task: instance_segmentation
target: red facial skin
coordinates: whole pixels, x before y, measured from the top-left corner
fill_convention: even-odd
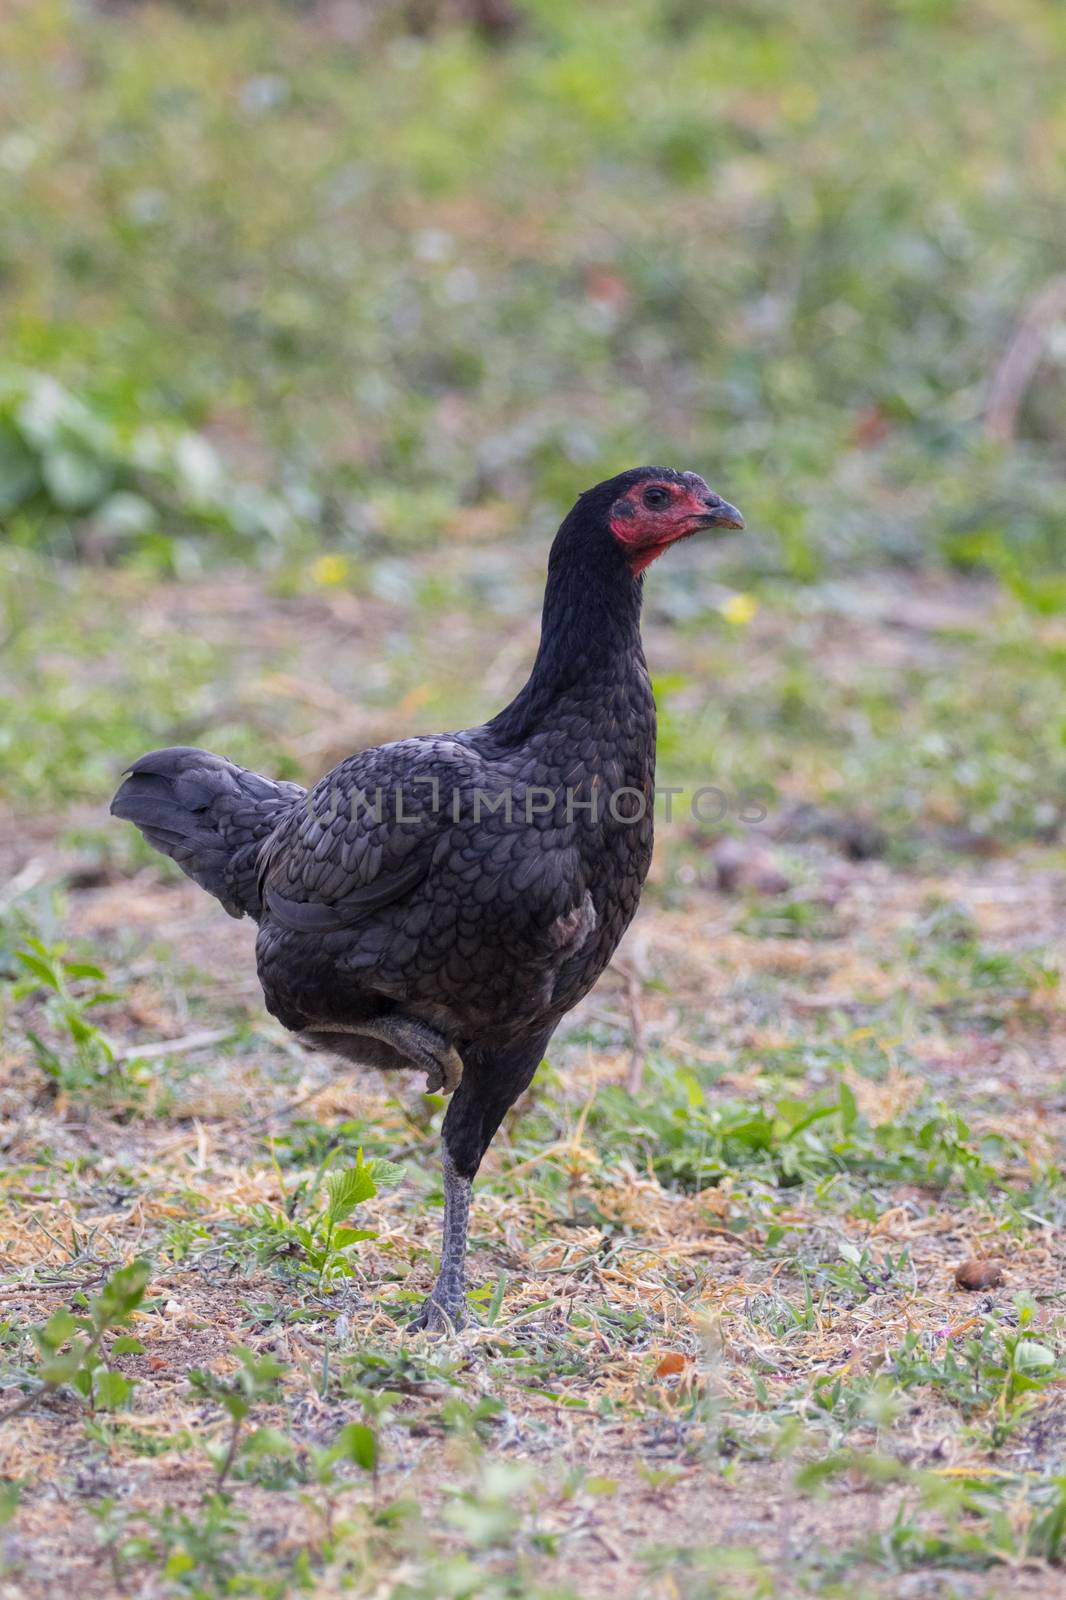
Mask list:
[[[687,474],[685,482],[651,479],[635,484],[612,507],[609,522],[611,532],[625,551],[629,568],[635,578],[672,544],[704,528],[717,525],[738,526],[731,522],[716,523],[712,508],[717,498],[702,479],[693,474]],[[666,492],[670,498],[664,504],[649,506],[644,499],[649,490]]]

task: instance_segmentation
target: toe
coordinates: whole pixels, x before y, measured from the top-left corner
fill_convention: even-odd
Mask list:
[[[447,1056],[442,1059],[443,1081],[443,1091],[445,1095],[449,1095],[457,1089],[462,1079],[463,1073],[463,1061],[453,1046],[448,1052]]]
[[[444,1334],[452,1334],[459,1331],[465,1326],[466,1318],[465,1305],[461,1302],[447,1302],[437,1299],[431,1294],[425,1301],[419,1311],[408,1325],[412,1331],[426,1331]]]

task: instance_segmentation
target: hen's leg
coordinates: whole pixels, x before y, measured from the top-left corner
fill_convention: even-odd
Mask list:
[[[442,1092],[449,1096],[459,1085],[463,1072],[463,1063],[458,1053],[443,1034],[418,1019],[395,1014],[365,1020],[353,1025],[315,1022],[303,1035],[312,1043],[317,1043],[316,1035],[341,1034],[357,1038],[362,1037],[382,1042],[410,1060],[412,1066],[425,1072],[427,1077],[426,1093]],[[328,1049],[328,1040],[323,1040],[324,1047]]]
[[[440,1270],[433,1290],[411,1323],[412,1329],[432,1329],[436,1331],[450,1331],[464,1327],[466,1320],[466,1275],[465,1268],[469,1217],[473,1178],[460,1174],[445,1144],[442,1154],[444,1185],[444,1213]]]
[[[441,1265],[436,1285],[411,1324],[412,1328],[445,1331],[461,1328],[466,1322],[466,1258],[468,1223],[473,1180],[483,1156],[507,1111],[531,1081],[550,1037],[550,1030],[500,1052],[469,1048],[465,1054],[463,1079],[446,1115],[443,1130],[444,1215]]]

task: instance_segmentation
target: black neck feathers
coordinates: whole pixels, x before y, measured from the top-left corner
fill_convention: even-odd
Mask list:
[[[608,530],[580,514],[580,501],[558,532],[550,554],[539,648],[529,679],[515,699],[488,724],[493,734],[507,743],[520,741],[551,717],[553,706],[603,696],[645,670],[640,634],[643,580],[633,577]]]

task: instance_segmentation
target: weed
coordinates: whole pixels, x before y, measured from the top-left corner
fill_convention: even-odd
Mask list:
[[[223,1485],[235,1463],[239,1447],[252,1454],[277,1446],[278,1436],[272,1431],[257,1430],[247,1439],[243,1439],[246,1424],[255,1406],[262,1403],[274,1403],[280,1396],[280,1381],[285,1371],[285,1367],[271,1357],[259,1357],[247,1347],[237,1346],[232,1350],[238,1366],[230,1378],[223,1378],[203,1369],[191,1369],[188,1376],[192,1391],[220,1405],[230,1419],[229,1431],[222,1445],[210,1445],[207,1450],[215,1464],[219,1488]]]
[[[146,1530],[118,1540],[117,1533],[112,1532],[113,1562],[124,1575],[128,1568],[149,1564],[180,1592],[189,1592],[198,1596],[248,1592],[252,1587],[241,1570],[240,1538],[246,1518],[224,1493],[207,1495],[194,1513],[167,1506],[161,1513],[145,1518]]]
[[[55,1092],[127,1107],[141,1099],[151,1075],[146,1064],[119,1056],[109,1039],[87,1014],[94,1007],[114,1004],[120,997],[106,988],[105,972],[95,964],[67,959],[63,948],[32,937],[14,956],[25,976],[11,987],[14,1002],[43,992],[46,996],[45,1019],[57,1041],[55,1045],[47,1043],[36,1030],[25,1030],[37,1064]]]
[[[719,1183],[729,1174],[742,1170],[771,1184],[790,1185],[838,1174],[859,1173],[875,1183],[912,1182],[938,1191],[959,1183],[968,1192],[987,1194],[995,1187],[1012,1153],[1009,1141],[999,1137],[976,1145],[960,1114],[930,1097],[887,1122],[872,1122],[858,1110],[853,1092],[842,1082],[837,1096],[813,1101],[782,1095],[757,1104],[710,1097],[698,1071],[671,1063],[654,1064],[654,1088],[637,1100],[610,1084],[599,1093],[587,1121],[608,1160],[627,1156],[641,1166],[647,1162],[665,1179],[694,1189]]]
[[[904,1247],[894,1257],[890,1251],[879,1254],[866,1245],[860,1248],[848,1241],[840,1241],[839,1246],[839,1259],[828,1268],[829,1280],[850,1295],[853,1303],[858,1303],[870,1296],[891,1292],[904,1280],[910,1268],[910,1252]]]
[[[904,943],[906,957],[937,984],[945,1003],[968,1006],[987,1004],[989,999],[1028,999],[1035,991],[1053,989],[1058,981],[1058,970],[1035,949],[1018,953],[991,949],[981,940],[969,911],[957,903],[934,901],[928,905]]]
[[[946,1327],[930,1335],[908,1334],[887,1370],[904,1389],[923,1384],[933,1388],[967,1417],[981,1417],[994,1447],[999,1447],[1016,1430],[1033,1399],[1063,1380],[1064,1356],[1033,1332],[1031,1305],[1022,1300],[1017,1311],[1015,1328],[1005,1324],[1002,1313],[984,1312],[973,1319],[975,1329]]]
[[[33,1405],[45,1395],[67,1386],[75,1391],[91,1410],[116,1410],[130,1402],[135,1382],[111,1367],[110,1361],[118,1355],[141,1352],[140,1341],[128,1335],[106,1338],[127,1325],[145,1297],[151,1269],[146,1261],[135,1261],[113,1273],[98,1295],[86,1303],[84,1295],[77,1297],[85,1307],[84,1313],[58,1309],[48,1320],[30,1329],[40,1359],[31,1376],[36,1385],[0,1413],[0,1422],[7,1421]]]
[[[1066,776],[1061,353],[1052,334],[1003,447],[984,439],[986,398],[1032,292],[1061,273],[1062,28],[1053,6],[920,0],[865,7],[519,0],[512,4],[72,6],[1,6],[0,725],[0,1122],[5,1403],[56,1394],[7,1424],[18,1483],[0,1486],[7,1584],[36,1597],[69,1584],[197,1599],[341,1591],[407,1600],[531,1600],[628,1586],[654,1600],[1044,1586],[1066,1554],[1061,1450],[1062,1004],[1054,985]],[[209,971],[176,869],[104,815],[121,768],[147,748],[197,743],[264,772],[305,779],[361,744],[478,722],[509,694],[534,647],[545,548],[577,486],[656,457],[699,468],[746,510],[750,534],[717,548],[693,540],[655,568],[644,606],[660,704],[659,785],[680,789],[641,911],[652,974],[637,984],[606,977],[495,1144],[477,1184],[471,1238],[481,1326],[453,1342],[407,1341],[386,1323],[414,1295],[439,1184],[416,1166],[435,1144],[444,1103],[338,1073],[309,1061],[260,1032],[218,1052],[186,1103],[173,1097],[174,1060],[142,1070],[117,1044],[160,1020],[260,1014],[244,928],[213,920]],[[761,791],[771,814],[758,837],[794,885],[780,896],[740,900],[718,888],[715,821],[692,821],[692,795],[710,782],[747,838],[741,801]],[[134,1241],[157,1260],[161,1300],[93,1342],[92,1297]],[[373,1202],[383,1293],[341,1294],[363,1259],[366,1212],[340,1179],[392,1154],[413,1180]],[[959,1256],[997,1244],[1040,1312],[952,1289]],[[55,1351],[30,1338],[58,1304],[83,1321]],[[795,1506],[796,1462],[826,1488],[824,1504]],[[234,1339],[257,1353],[190,1388]],[[491,50],[463,21],[472,9],[504,19]],[[643,1087],[622,1089],[629,1056],[644,1053]]]
[[[394,1185],[402,1175],[402,1168],[381,1158],[364,1159],[362,1149],[357,1150],[355,1165],[332,1172],[326,1170],[336,1151],[336,1146],[324,1158],[309,1185],[300,1183],[288,1193],[281,1209],[263,1204],[252,1207],[246,1220],[229,1229],[224,1248],[230,1254],[252,1254],[263,1264],[289,1265],[299,1276],[312,1277],[317,1293],[330,1293],[340,1280],[353,1276],[354,1268],[347,1252],[357,1243],[376,1237],[375,1230],[344,1226],[356,1208],[375,1196],[379,1185]],[[316,1207],[314,1203],[324,1181],[326,1192],[325,1204]],[[280,1169],[276,1167],[280,1187],[286,1192]],[[292,1214],[301,1209],[302,1218]]]
[[[682,1600],[731,1600],[742,1595],[748,1600],[769,1600],[779,1592],[779,1575],[754,1548],[736,1545],[722,1546],[690,1546],[670,1544],[650,1547],[642,1554],[642,1564],[649,1578],[666,1579]]]

